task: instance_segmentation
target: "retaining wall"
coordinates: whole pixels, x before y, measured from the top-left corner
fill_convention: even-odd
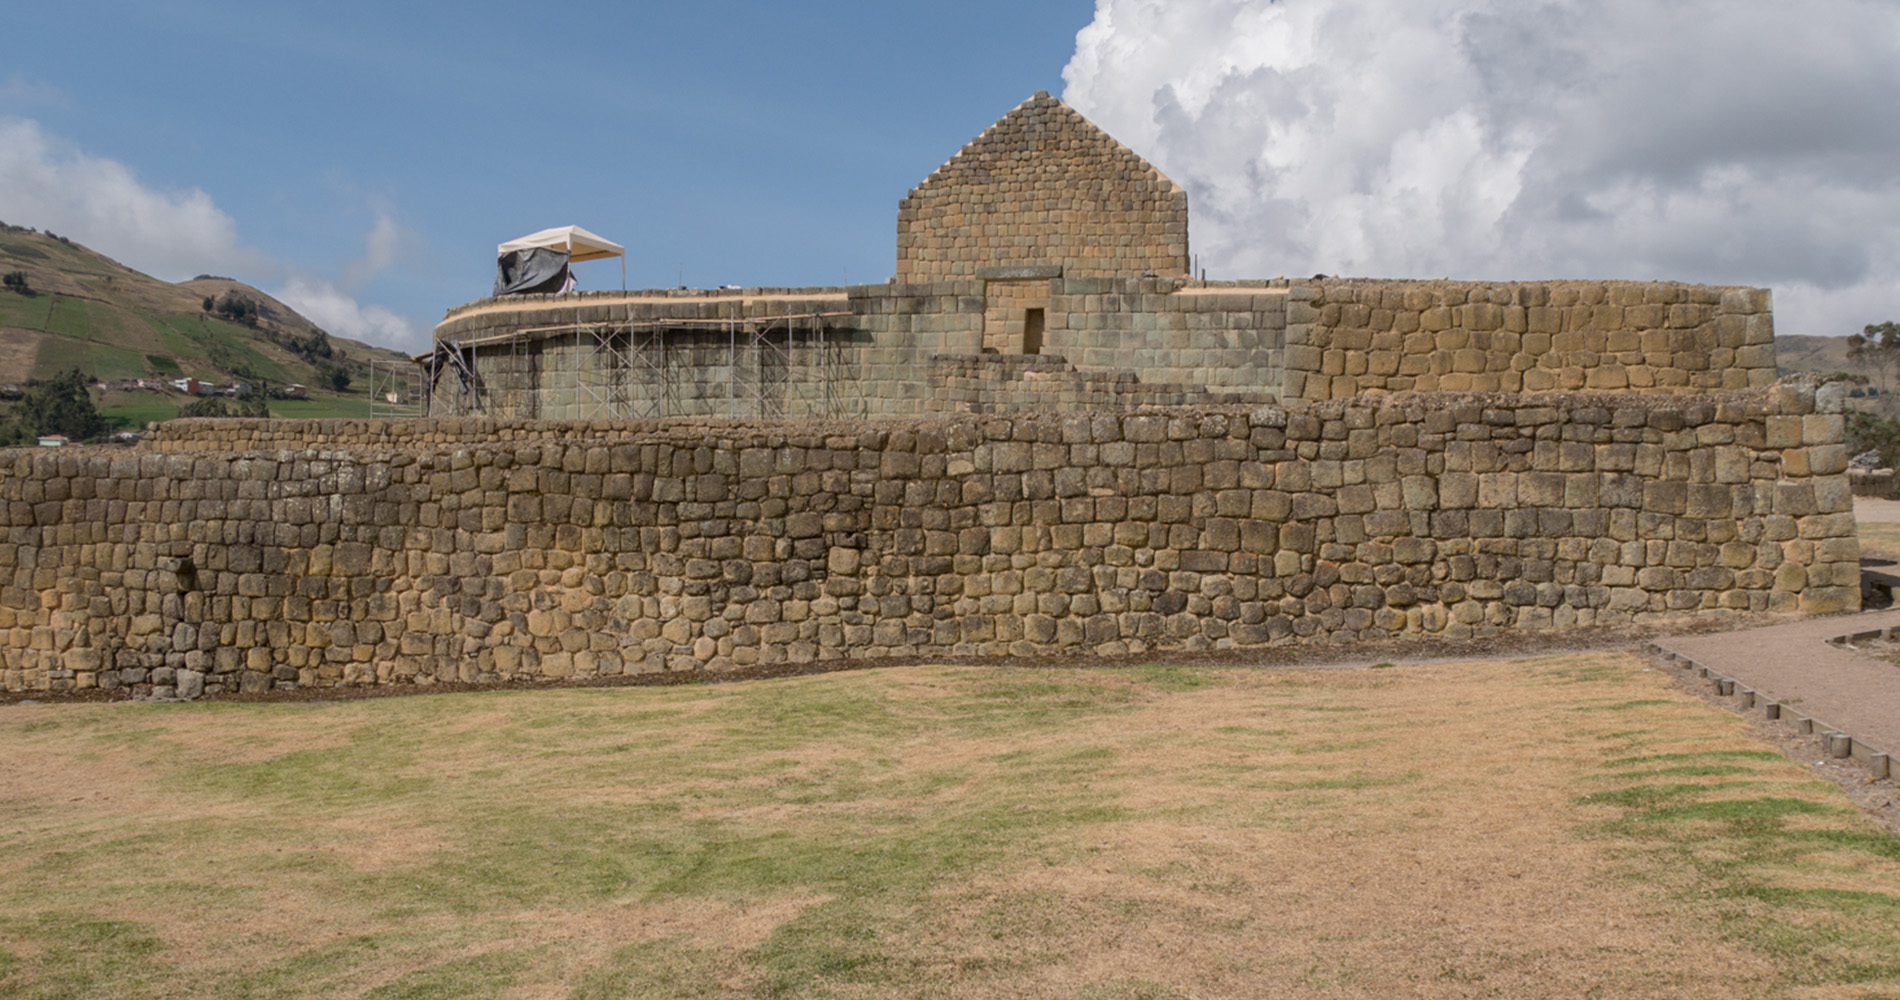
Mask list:
[[[1287,315],[1284,396],[1312,400],[1350,397],[1370,391],[1576,391],[1697,393],[1767,386],[1777,379],[1770,294],[1764,289],[1659,283],[1597,282],[1499,283],[1334,280],[1293,283]]]
[[[479,430],[331,423],[325,450],[12,450],[0,456],[0,684],[14,691],[120,686],[157,694],[317,685],[556,678],[825,658],[1249,647],[1307,637],[1343,641],[1411,632],[1468,636],[1689,614],[1828,613],[1858,607],[1857,553],[1838,389],[1798,383],[1719,397],[1559,396],[1399,396],[1297,407],[1199,408],[876,423],[513,425],[522,439],[461,446],[429,445],[430,435]]]

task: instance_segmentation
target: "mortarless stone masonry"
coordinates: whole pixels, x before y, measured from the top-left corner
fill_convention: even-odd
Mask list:
[[[1050,413],[859,424],[567,423],[481,421],[177,421],[162,427],[151,450],[0,451],[0,684],[9,690],[60,691],[98,686],[158,695],[316,686],[579,677],[830,658],[1252,647],[1300,636],[1344,640],[1400,634],[1470,636],[1697,613],[1836,612],[1858,607],[1858,568],[1839,389],[1797,382],[1720,396],[1566,395],[1398,395],[1306,405]]]
[[[1187,193],[1148,163],[1061,102],[1040,91],[963,148],[901,201],[898,215],[896,283],[913,284],[978,277],[982,268],[1062,262],[1069,277],[1138,278],[1145,274],[1182,275],[1189,269]]]
[[[1570,391],[1691,393],[1767,386],[1777,377],[1767,291],[1661,283],[1384,281],[1309,279],[1206,282],[1188,274],[1186,192],[1060,101],[1039,93],[985,131],[902,201],[897,219],[897,274],[886,284],[833,288],[685,289],[490,298],[452,309],[437,327],[432,414],[577,419],[644,417],[907,417],[963,409],[976,380],[987,412],[1040,409],[1050,403],[1045,389],[1002,358],[1043,354],[1105,381],[1163,384],[1160,395],[1208,405],[1242,394],[1309,402],[1396,391]],[[1142,391],[1095,398],[1096,405],[1145,405]]]
[[[1204,282],[1187,275],[1186,193],[1061,103],[1039,93],[984,133],[904,199],[898,222],[898,274],[890,283],[846,288],[675,290],[490,298],[449,311],[428,366],[432,420],[176,420],[160,426],[136,449],[0,450],[0,688],[40,692],[115,687],[158,698],[291,687],[571,678],[838,658],[1257,647],[1290,639],[1449,635],[1765,612],[1820,614],[1857,609],[1861,592],[1839,387],[1776,378],[1768,292],[1664,283],[1291,280]]]

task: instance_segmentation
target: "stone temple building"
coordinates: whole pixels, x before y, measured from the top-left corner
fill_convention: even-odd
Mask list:
[[[897,217],[896,274],[886,283],[843,287],[592,292],[488,298],[452,309],[435,330],[436,349],[425,366],[431,415],[546,419],[900,417],[935,413],[1317,401],[1403,391],[1582,391],[1691,393],[1765,386],[1775,379],[1772,321],[1766,289],[1598,281],[1478,282],[1329,279],[1200,280],[1189,271],[1188,194],[1168,177],[1059,100],[1039,91],[978,136],[901,200]]]
[[[1768,292],[1667,283],[1314,280],[1205,281],[1189,271],[1188,198],[1178,185],[1058,101],[1038,93],[975,139],[899,204],[895,275],[880,285],[514,295],[452,309],[424,360],[431,415],[419,420],[170,420],[132,449],[0,449],[0,689],[50,691],[122,687],[155,698],[296,687],[537,681],[884,657],[1109,655],[1421,636],[1466,640],[1526,630],[1857,609],[1861,593],[1841,384],[1776,378]]]

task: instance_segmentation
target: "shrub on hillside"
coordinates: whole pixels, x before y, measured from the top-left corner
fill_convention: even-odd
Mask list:
[[[228,292],[216,301],[215,308],[216,314],[225,319],[251,327],[258,326],[259,308],[257,303],[250,299],[232,292]]]
[[[268,408],[262,398],[229,399],[207,397],[195,401],[180,409],[180,415],[184,417],[269,417]]]
[[[0,433],[0,438],[21,441],[44,435],[62,435],[74,441],[89,440],[103,435],[107,429],[105,421],[91,397],[89,380],[75,367],[50,379],[29,385],[21,402],[15,405],[10,426]]]

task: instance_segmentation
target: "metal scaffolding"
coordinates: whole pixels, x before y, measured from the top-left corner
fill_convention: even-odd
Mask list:
[[[370,414],[371,418],[396,418],[419,417],[427,414],[428,398],[421,369],[412,362],[392,362],[373,359],[369,361],[369,382]]]
[[[591,419],[654,419],[695,416],[766,419],[834,418],[863,415],[866,404],[846,361],[846,343],[826,322],[851,315],[843,312],[744,317],[736,314],[721,318],[624,319],[519,330],[475,341],[442,343],[422,367],[432,393],[434,415]]]

